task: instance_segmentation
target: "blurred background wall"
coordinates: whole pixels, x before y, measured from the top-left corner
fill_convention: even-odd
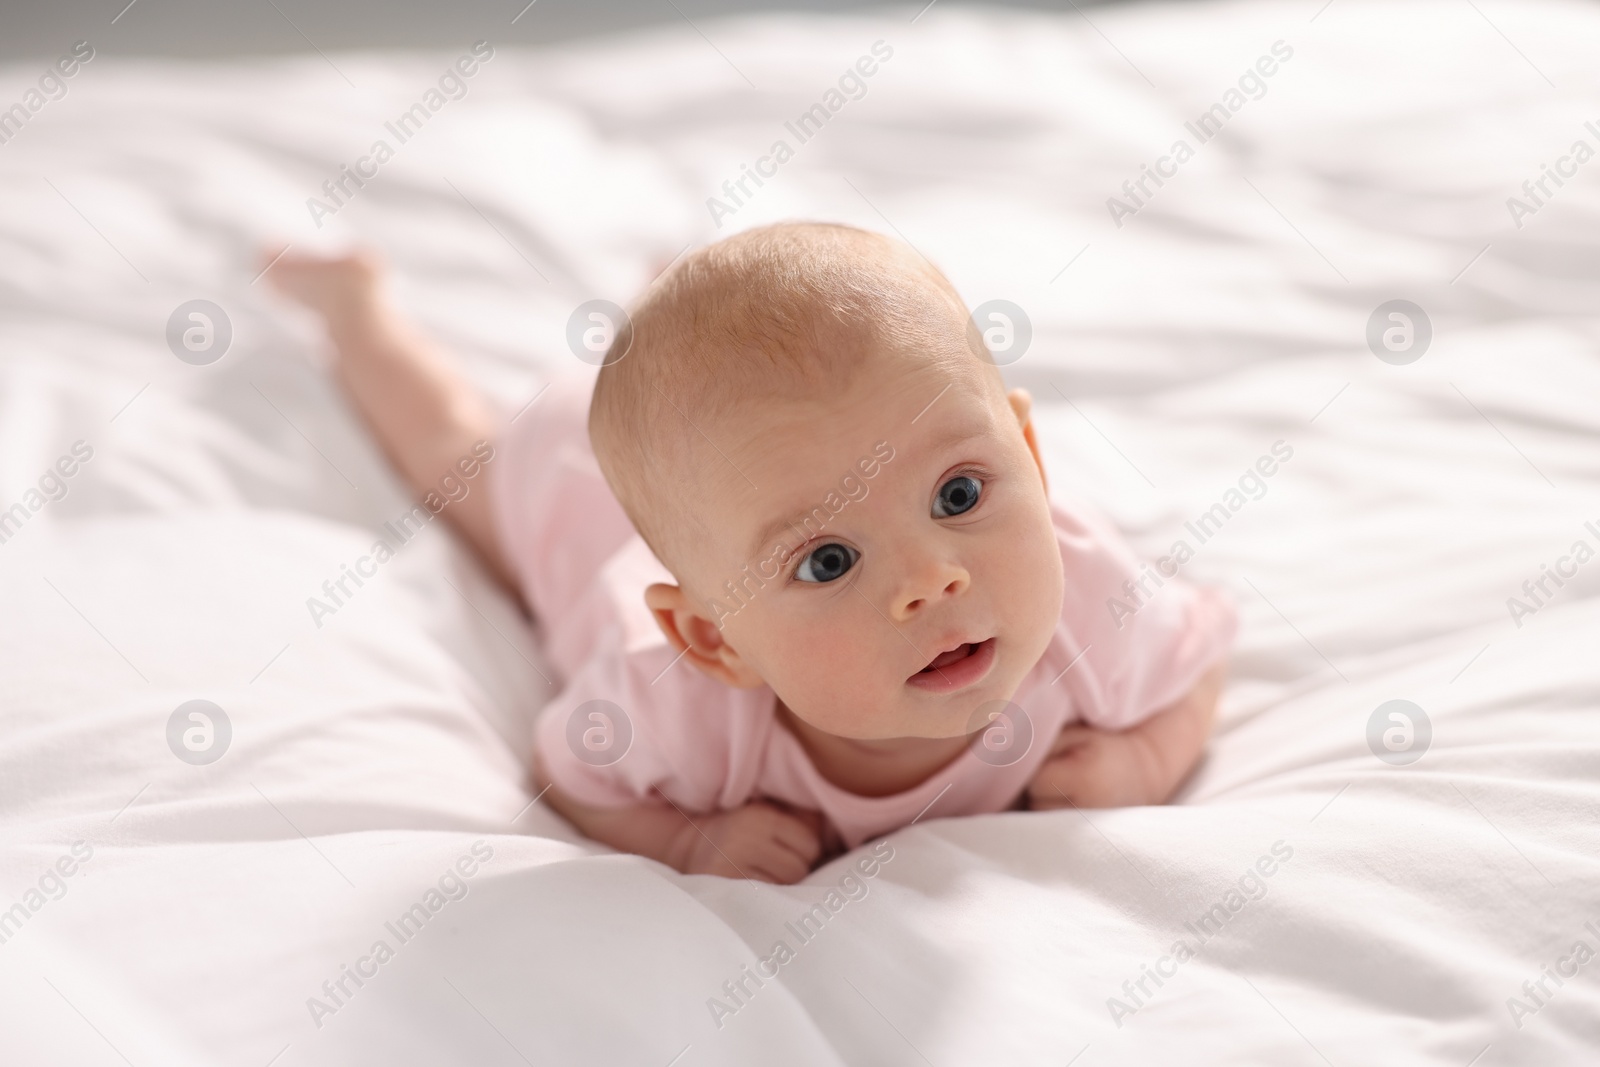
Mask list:
[[[0,61],[53,57],[74,41],[89,37],[104,54],[202,57],[371,48],[437,48],[487,37],[508,44],[534,45],[683,22],[696,23],[735,13],[773,10],[846,11],[871,6],[856,0],[533,0],[368,0],[132,0],[0,0]],[[1014,0],[1002,5],[979,0],[961,0],[965,6],[1001,6],[1068,11],[1099,6],[1114,0]]]

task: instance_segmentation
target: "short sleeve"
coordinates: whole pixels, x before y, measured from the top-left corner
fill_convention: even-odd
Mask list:
[[[535,748],[544,777],[576,801],[598,807],[622,807],[670,801],[687,811],[702,812],[738,807],[752,795],[774,715],[775,698],[770,688],[735,689],[707,676],[685,661],[665,639],[643,601],[643,590],[653,581],[672,581],[672,576],[636,536],[610,559],[577,604],[570,620],[554,620],[555,627],[571,624],[589,629],[595,636],[584,659],[545,711],[535,731]]]
[[[1129,728],[1182,698],[1215,663],[1226,657],[1237,631],[1237,617],[1232,597],[1223,590],[1196,586],[1181,578],[1182,564],[1174,554],[1150,563],[1141,562],[1115,527],[1083,500],[1051,500],[1063,560],[1064,586],[1062,629],[1075,662],[1062,678],[1083,721],[1111,731]]]
[[[535,731],[535,746],[544,785],[552,784],[581,804],[607,808],[632,806],[651,799],[653,791],[671,776],[671,769],[663,762],[661,739],[656,733],[654,717],[640,712],[634,684],[629,676],[638,663],[630,665],[616,629],[602,634],[599,651],[588,660],[544,711]]]

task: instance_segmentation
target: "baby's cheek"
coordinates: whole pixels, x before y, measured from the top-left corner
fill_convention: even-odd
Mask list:
[[[1011,622],[1033,639],[1029,644],[1036,644],[1041,655],[1060,618],[1063,594],[1063,574],[1059,548],[1047,508],[1040,514],[1030,514],[1027,521],[1017,530],[1008,551],[1003,554],[1003,590],[999,602],[1010,606],[1015,614]]]
[[[858,705],[881,688],[884,658],[876,635],[862,632],[854,620],[842,619],[825,623],[784,627],[769,651],[770,670],[763,675],[791,709],[824,730],[831,723],[841,728],[835,732],[848,733],[861,714]]]

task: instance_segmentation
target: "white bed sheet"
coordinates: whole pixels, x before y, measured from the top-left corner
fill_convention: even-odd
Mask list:
[[[1591,80],[1600,13],[1586,3],[1306,2],[1143,5],[1053,16],[932,8],[850,18],[771,17],[495,58],[324,229],[312,229],[304,202],[464,51],[171,66],[96,57],[0,154],[0,509],[10,506],[80,439],[94,457],[0,549],[0,909],[22,901],[27,917],[0,946],[0,1060],[12,1064],[1025,1063],[1592,1064],[1600,1047],[1600,962],[1525,994],[1581,940],[1600,950],[1599,563],[1517,627],[1505,602],[1600,520],[1596,254],[1600,201],[1593,163],[1517,229],[1504,202],[1600,120]],[[1006,297],[1029,310],[1037,335],[1008,378],[1034,390],[1051,478],[1094,492],[1153,557],[1280,439],[1294,457],[1197,555],[1186,574],[1236,589],[1245,625],[1211,756],[1174,807],[936,820],[892,835],[893,860],[720,1027],[708,1005],[841,878],[847,859],[788,889],[689,876],[584,843],[525,790],[526,740],[548,687],[535,636],[445,530],[429,528],[319,629],[304,602],[410,503],[322,369],[312,329],[251,280],[259,241],[377,244],[395,261],[402,301],[510,408],[566,362],[565,317],[592,296],[626,302],[662,261],[734,227],[798,215],[895,230],[945,267],[971,303]],[[703,202],[880,39],[895,52],[832,123],[719,231]],[[1114,227],[1104,204],[1280,39],[1294,57],[1137,215]],[[1293,855],[1166,984],[1126,993],[1273,846]],[[179,363],[162,335],[171,309],[197,296],[221,303],[235,328],[231,351],[207,368]],[[1394,297],[1421,303],[1436,334],[1420,362],[1391,367],[1365,348],[1367,315]],[[1432,748],[1407,768],[1383,764],[1366,747],[1367,717],[1388,699],[1414,700],[1432,719]],[[224,758],[201,768],[174,759],[164,733],[174,707],[197,697],[224,707],[235,732]],[[386,928],[480,840],[493,857],[404,945]],[[384,938],[396,952],[332,1014],[315,1020],[307,1002]],[[93,856],[31,911],[27,891],[78,841]],[[0,100],[18,99],[38,70],[0,69]]]

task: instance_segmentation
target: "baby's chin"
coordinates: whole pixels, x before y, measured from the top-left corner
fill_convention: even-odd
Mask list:
[[[839,738],[867,743],[915,740],[941,740],[968,737],[987,726],[1013,696],[1021,680],[991,678],[988,683],[941,694],[934,694],[905,684],[893,713],[883,714],[880,706],[872,712],[863,709],[855,715],[807,715],[803,709],[793,713],[814,728]],[[859,699],[859,694],[851,693],[830,706],[834,709],[851,706]]]

